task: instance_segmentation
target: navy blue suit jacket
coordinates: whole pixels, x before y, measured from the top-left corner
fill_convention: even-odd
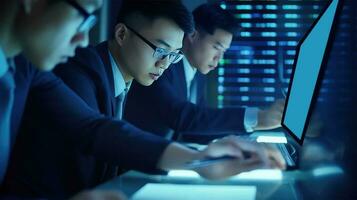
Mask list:
[[[91,164],[95,161],[121,166],[127,169],[133,169],[148,172],[155,171],[157,163],[162,153],[169,143],[161,138],[141,130],[123,121],[116,121],[101,115],[90,107],[58,78],[54,74],[47,72],[39,72],[23,59],[16,59],[17,67],[15,75],[16,86],[14,107],[12,114],[12,153],[9,166],[1,193],[13,194],[36,197],[51,197],[67,198],[85,187],[93,187],[97,177],[88,176],[97,169],[90,166],[82,166],[87,163]],[[88,62],[93,62],[93,66],[102,64],[97,55],[89,51]],[[82,155],[82,160],[77,162],[78,155]],[[83,167],[81,171],[77,170],[79,166]]]
[[[108,42],[104,42],[94,47],[90,47],[82,49],[77,49],[76,56],[67,63],[56,68],[54,73],[65,82],[65,84],[78,94],[89,106],[95,110],[109,117],[114,117],[116,109],[113,72],[108,53]]]
[[[162,135],[166,134],[171,128],[177,133],[181,133],[184,135],[190,135],[196,142],[207,141],[216,137],[221,137],[225,135],[230,131],[245,132],[243,120],[244,118],[244,108],[230,108],[218,109],[205,106],[205,76],[197,72],[196,74],[198,82],[197,105],[190,103],[187,98],[187,89],[183,64],[183,61],[169,67],[160,78],[149,87],[142,86],[136,82],[133,82],[127,100],[124,118],[131,123],[143,129]]]

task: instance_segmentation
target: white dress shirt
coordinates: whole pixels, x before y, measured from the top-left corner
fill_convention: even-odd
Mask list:
[[[115,97],[118,97],[121,93],[125,92],[127,93],[130,88],[132,82],[131,81],[127,83],[125,81],[123,75],[119,69],[119,66],[118,66],[109,50],[108,51],[108,52],[112,69],[114,83],[114,87]]]
[[[9,67],[6,57],[1,47],[0,48],[0,78],[8,71],[8,67]]]
[[[183,60],[183,64],[184,70],[187,89],[187,98],[189,99],[191,94],[190,93],[190,87],[192,82],[194,78],[196,73],[197,73],[197,69],[191,66],[186,58],[184,56]]]

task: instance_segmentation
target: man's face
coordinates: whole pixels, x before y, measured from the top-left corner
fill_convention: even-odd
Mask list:
[[[53,69],[57,64],[66,62],[68,58],[74,56],[75,50],[78,46],[84,47],[88,45],[88,30],[79,32],[78,29],[83,22],[85,18],[76,8],[65,1],[58,1],[51,4],[45,0],[37,0],[32,1],[23,1],[27,3],[31,2],[31,12],[21,16],[16,28],[17,38],[25,56],[37,67],[42,70],[48,71]],[[86,12],[91,13],[100,7],[102,3],[102,0],[78,0],[76,1]]]
[[[186,55],[188,58],[190,63],[195,67],[203,74],[208,74],[210,71],[215,69],[226,50],[230,47],[233,35],[225,30],[220,29],[216,29],[212,35],[207,33],[202,33],[199,31],[195,33],[197,34],[192,40],[191,47]]]
[[[158,79],[171,63],[168,61],[168,57],[161,59],[153,57],[154,49],[147,44],[147,43],[131,30],[127,29],[128,33],[128,37],[123,43],[122,47],[123,51],[122,50],[123,67],[128,73],[132,77],[141,84],[147,86],[151,85],[154,81]],[[147,40],[156,46],[164,49],[170,52],[178,52],[182,48],[182,44],[184,33],[182,29],[174,22],[165,18],[158,18],[151,23],[135,31]]]

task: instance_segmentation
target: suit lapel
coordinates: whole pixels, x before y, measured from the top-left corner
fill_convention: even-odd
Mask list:
[[[110,96],[111,104],[112,116],[116,115],[115,114],[116,106],[115,96],[114,85],[114,79],[113,75],[112,68],[108,52],[108,42],[103,42],[96,46],[96,49],[98,53],[101,58],[104,65],[105,70],[107,77],[108,82],[109,80]]]
[[[187,93],[187,88],[186,77],[183,64],[183,63],[182,59],[176,66],[174,66],[178,74],[173,77],[177,77],[177,85],[176,89],[181,91],[181,95],[184,99],[188,100]]]
[[[195,76],[197,83],[197,104],[200,104],[204,98],[205,84],[205,75],[201,74],[199,71],[197,71]]]

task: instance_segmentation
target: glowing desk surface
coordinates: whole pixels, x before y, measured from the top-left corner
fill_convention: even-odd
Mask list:
[[[100,189],[119,189],[130,197],[141,188],[148,183],[161,183],[165,189],[165,184],[179,184],[202,185],[217,185],[238,186],[252,186],[256,188],[256,192],[255,199],[272,199],[276,200],[283,199],[310,199],[319,197],[319,199],[333,199],[335,194],[341,192],[340,186],[342,187],[344,179],[344,172],[339,166],[332,164],[319,165],[320,166],[304,170],[285,171],[283,172],[279,170],[257,170],[250,172],[241,174],[226,180],[218,181],[211,181],[203,179],[193,172],[187,171],[172,171],[167,175],[150,175],[132,171],[128,172],[122,176],[99,186]]]

